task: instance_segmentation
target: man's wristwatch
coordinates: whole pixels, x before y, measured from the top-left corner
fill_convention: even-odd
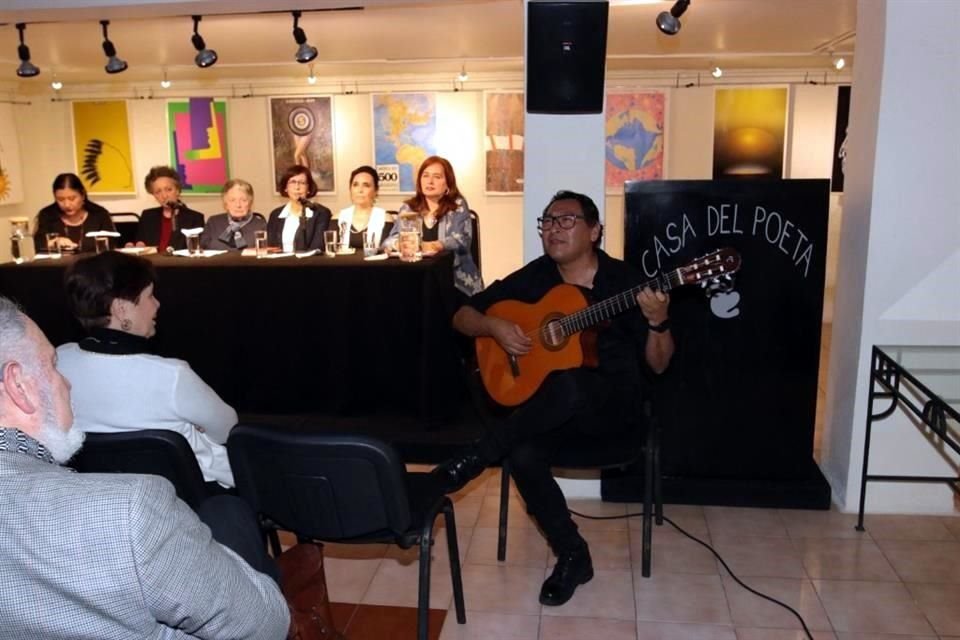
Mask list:
[[[660,323],[655,325],[651,324],[648,325],[648,329],[653,332],[658,333],[663,333],[669,330],[671,325],[669,317]]]

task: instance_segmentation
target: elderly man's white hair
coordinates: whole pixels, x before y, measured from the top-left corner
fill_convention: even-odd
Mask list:
[[[35,371],[38,363],[36,348],[28,343],[26,337],[28,324],[26,316],[17,304],[5,297],[0,296],[0,367],[11,361],[17,361],[24,367],[31,371]],[[0,378],[2,378],[2,370],[0,370]]]

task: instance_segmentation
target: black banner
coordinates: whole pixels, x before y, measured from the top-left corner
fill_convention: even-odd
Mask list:
[[[812,462],[822,318],[830,186],[829,180],[779,180],[771,181],[659,181],[626,183],[625,258],[650,277],[688,262],[712,250],[729,246],[740,252],[743,266],[727,290],[716,290],[709,297],[701,287],[679,288],[672,293],[671,315],[678,350],[660,391],[659,409],[663,426],[663,473],[668,476],[705,480],[779,483],[811,480],[811,474],[818,476],[819,496],[825,484]],[[743,503],[736,499],[715,496],[706,502]]]

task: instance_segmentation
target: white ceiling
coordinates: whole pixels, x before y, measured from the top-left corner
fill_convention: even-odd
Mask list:
[[[65,83],[129,84],[157,81],[165,69],[171,80],[212,81],[302,79],[308,68],[295,62],[289,1],[272,0],[234,0],[230,2],[143,0],[105,0],[82,2],[63,0],[0,0],[0,61],[0,81],[26,93],[48,88],[54,73]],[[829,68],[830,50],[845,53],[849,64],[855,40],[856,0],[693,0],[682,20],[681,33],[671,38],[660,33],[653,22],[658,13],[671,7],[671,1],[625,1],[611,5],[608,34],[608,72],[706,71],[715,63],[727,69],[791,69],[823,73]],[[399,0],[302,1],[295,7],[306,11],[300,21],[311,43],[321,51],[313,67],[318,77],[343,79],[410,74],[450,73],[451,79],[465,63],[470,74],[521,72],[523,49],[523,4],[521,0],[450,0],[412,2]],[[13,22],[27,21],[26,41],[41,75],[28,81],[15,78],[17,35]],[[194,50],[190,43],[193,13],[206,15],[199,28],[209,47],[218,51],[219,63],[205,70],[193,65]],[[104,72],[99,19],[110,19],[109,36],[130,69],[110,77]],[[278,13],[238,14],[244,11],[282,11]]]

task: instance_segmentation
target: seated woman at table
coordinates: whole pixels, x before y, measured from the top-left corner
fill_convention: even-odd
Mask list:
[[[156,166],[151,168],[144,181],[145,188],[156,200],[160,206],[143,210],[137,230],[136,246],[155,246],[159,252],[163,252],[169,247],[175,250],[186,248],[186,238],[179,230],[204,227],[204,218],[203,214],[188,207],[179,200],[182,186],[180,175],[173,169],[167,166]]]
[[[143,258],[112,251],[78,260],[66,273],[65,286],[69,309],[90,335],[78,343],[63,344],[57,350],[57,368],[69,380],[76,426],[84,431],[104,433],[148,429],[164,429],[182,433],[194,452],[205,480],[227,488],[235,486],[225,446],[230,430],[237,422],[237,414],[184,361],[150,354],[149,340],[156,332],[156,316],[160,304],[154,296],[155,274],[152,263]]]
[[[309,169],[301,165],[293,165],[285,171],[278,182],[278,191],[288,199],[287,203],[271,212],[267,223],[268,245],[272,247],[280,247],[285,253],[315,250],[322,251],[324,247],[323,231],[327,228],[331,215],[330,210],[323,206],[309,201],[317,192],[317,186]]]
[[[424,161],[418,171],[415,195],[403,203],[399,211],[400,216],[407,212],[415,212],[423,219],[422,249],[426,254],[446,250],[454,253],[454,278],[456,288],[468,297],[483,289],[482,279],[471,254],[472,230],[468,204],[457,188],[455,175],[449,160],[438,156],[431,156]],[[389,250],[397,247],[399,220],[384,243]]]
[[[341,232],[345,229],[349,235],[349,246],[362,250],[364,235],[373,234],[376,246],[379,246],[383,237],[386,223],[386,213],[384,209],[374,206],[378,194],[379,182],[377,171],[372,167],[364,165],[354,169],[350,176],[350,194],[352,205],[341,210],[331,223],[330,228]]]
[[[262,215],[252,211],[254,192],[251,183],[241,179],[233,179],[226,182],[222,190],[222,198],[226,212],[212,216],[206,222],[201,237],[201,245],[202,249],[241,251],[247,247],[255,248],[255,232],[266,230],[267,225]]]
[[[79,252],[91,252],[95,250],[95,238],[87,238],[86,233],[94,231],[116,231],[109,213],[105,208],[88,200],[86,190],[80,178],[72,173],[61,173],[54,180],[52,186],[55,202],[41,209],[36,216],[34,236],[36,252],[47,252],[47,234],[58,233],[56,241],[61,250]]]

